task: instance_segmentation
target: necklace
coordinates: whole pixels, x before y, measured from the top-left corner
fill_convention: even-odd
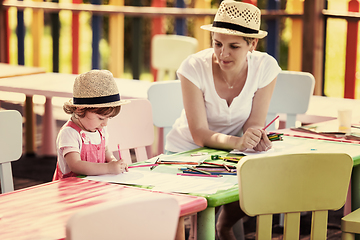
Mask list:
[[[221,78],[224,80],[228,87],[228,89],[233,89],[235,84],[235,83],[232,85],[229,84],[225,78]]]

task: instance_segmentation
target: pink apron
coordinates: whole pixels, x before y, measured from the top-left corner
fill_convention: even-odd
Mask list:
[[[76,130],[81,135],[82,141],[82,146],[80,156],[82,161],[85,161],[99,163],[105,163],[105,138],[101,129],[99,132],[101,137],[101,141],[100,144],[93,144],[86,138],[86,134],[85,133],[81,133],[81,128],[78,126],[73,122],[69,120],[63,127],[69,126]],[[79,175],[71,171],[70,173],[64,174],[61,172],[58,163],[53,177],[53,181],[56,180],[69,177],[75,177]],[[84,142],[89,142],[88,144],[84,144]]]

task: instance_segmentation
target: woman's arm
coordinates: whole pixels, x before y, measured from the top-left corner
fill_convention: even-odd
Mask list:
[[[248,119],[245,123],[243,127],[244,137],[248,131],[252,132],[257,131],[261,129],[265,126],[266,117],[271,99],[276,82],[276,77],[273,81],[266,86],[262,88],[257,90],[254,96],[251,113]],[[268,150],[272,146],[271,141],[267,138],[266,131],[261,130],[261,137],[259,142],[254,148],[254,150],[261,151]],[[258,136],[259,133],[255,134]]]

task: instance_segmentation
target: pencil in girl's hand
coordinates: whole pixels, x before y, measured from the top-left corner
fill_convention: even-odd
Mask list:
[[[277,115],[272,121],[263,128],[263,130],[266,130],[275,120],[279,118],[279,115]]]
[[[121,160],[122,159],[120,151],[120,147],[118,143],[117,147],[118,145],[118,147],[119,160]]]

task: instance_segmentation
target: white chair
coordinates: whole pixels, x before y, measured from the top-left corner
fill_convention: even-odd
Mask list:
[[[107,127],[109,132],[109,140],[108,147],[113,153],[116,158],[119,159],[118,146],[120,147],[121,158],[128,164],[132,163],[131,152],[132,148],[135,152],[135,162],[147,160],[149,158],[145,147],[152,145],[154,141],[154,133],[152,117],[152,108],[148,99],[131,99],[131,103],[121,106],[120,112],[116,117],[109,119]]]
[[[17,160],[21,157],[22,153],[22,118],[21,114],[15,110],[5,110],[0,112],[0,171],[1,187],[2,193],[9,192],[14,190],[12,171],[11,166],[11,162]]]
[[[286,128],[295,127],[297,114],[302,114],[306,112],[308,108],[309,104],[310,98],[313,93],[315,82],[315,80],[312,74],[304,72],[288,71],[281,71],[278,76],[275,88],[273,93],[268,112],[267,117],[267,122],[269,122],[273,119],[279,114],[286,114]],[[266,130],[270,131],[275,129],[275,124],[273,124]]]
[[[266,122],[269,122],[273,119],[279,114],[286,114],[286,124],[285,128],[295,127],[297,114],[302,114],[306,112],[308,108],[309,104],[310,98],[313,93],[315,82],[313,75],[309,73],[292,71],[281,71],[278,76],[276,84],[271,100],[267,116]],[[280,226],[283,226],[284,220],[284,214],[280,214]],[[276,129],[274,123],[268,127],[267,131],[271,131]]]
[[[175,237],[180,211],[180,207],[176,199],[168,195],[155,195],[150,198],[135,198],[123,200],[120,198],[118,202],[112,203],[101,204],[87,208],[72,215],[69,219],[66,226],[66,239],[69,240],[96,240],[100,239],[113,240],[117,239],[131,240],[148,239],[165,240],[174,239]]]
[[[148,90],[148,98],[152,106],[153,124],[159,128],[163,128],[163,130],[159,132],[160,136],[159,137],[158,154],[163,153],[164,149],[166,136],[171,129],[175,121],[180,115],[183,109],[182,93],[181,88],[181,82],[178,80],[169,80],[167,81],[155,82],[151,84]]]
[[[184,59],[190,55],[196,52],[198,47],[198,40],[192,37],[178,35],[174,35],[158,34],[153,37],[151,43],[151,59],[152,67],[158,70],[156,80],[159,81],[164,80],[166,71],[168,72],[168,76],[171,81],[176,79],[175,73]]]

